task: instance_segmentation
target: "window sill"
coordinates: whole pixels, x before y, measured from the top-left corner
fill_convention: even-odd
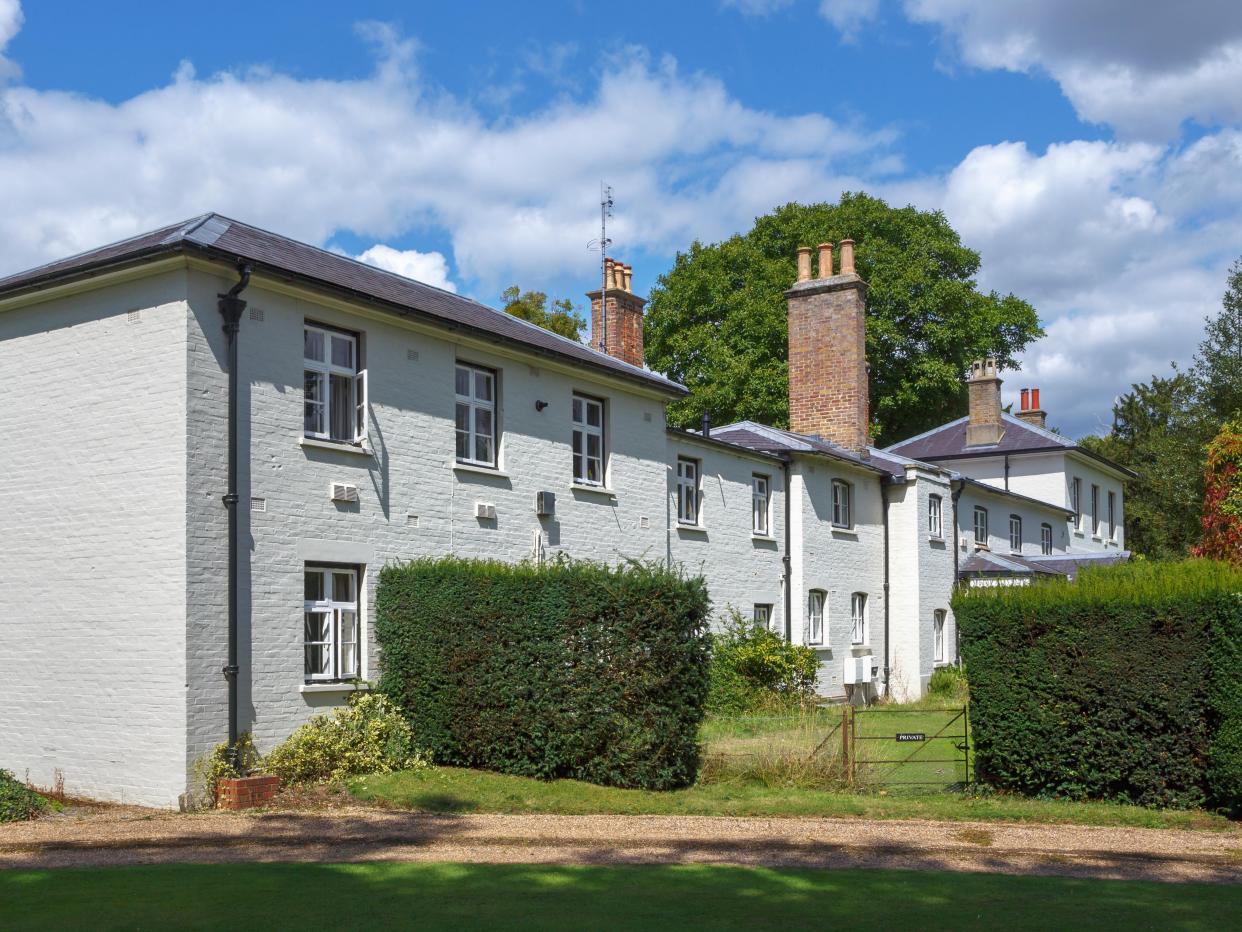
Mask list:
[[[927,539],[929,543],[944,544],[946,539],[941,535],[928,535]]]
[[[676,526],[677,531],[694,535],[707,536],[707,530],[704,526],[679,522]]]
[[[753,540],[758,541],[775,543],[778,539],[774,536],[769,534],[764,534],[756,532],[752,532],[751,536]]]
[[[1085,536],[1083,531],[1077,530],[1073,530],[1073,536],[1080,538],[1082,538]]]
[[[373,451],[368,445],[357,445],[350,443],[302,436],[299,440],[299,445],[305,448],[321,449],[362,456],[373,458]]]
[[[989,545],[976,542],[974,542],[973,545],[975,551],[986,551],[990,552],[991,549]]]
[[[858,539],[859,536],[857,530],[850,528],[839,527],[833,526],[831,529],[832,534],[836,537],[851,539]]]
[[[300,692],[304,694],[324,694],[369,691],[372,686],[366,682],[315,682],[313,683],[305,683],[300,686]]]
[[[572,491],[595,495],[615,500],[617,496],[614,490],[601,485],[595,485],[573,482],[570,487]]]
[[[464,473],[472,475],[478,475],[508,480],[510,478],[510,474],[497,468],[490,467],[467,463],[455,462],[451,467],[454,472]]]
[[[1094,542],[1101,543],[1105,540],[1101,535],[1092,535],[1092,539]]]

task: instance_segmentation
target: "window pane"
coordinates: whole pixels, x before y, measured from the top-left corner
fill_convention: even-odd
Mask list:
[[[459,366],[455,372],[455,393],[460,396],[469,396],[470,390],[470,375],[469,370]]]
[[[602,437],[590,433],[587,437],[587,456],[594,458],[600,458],[602,454]]]
[[[603,479],[602,474],[602,460],[588,457],[587,462],[588,471],[587,480],[593,483],[602,483]]]
[[[323,412],[323,403],[324,386],[322,374],[308,370],[304,372],[304,432],[319,434],[324,433]]]
[[[330,640],[329,613],[325,612],[304,612],[305,624],[304,640],[309,644],[326,642]]]
[[[340,613],[340,665],[339,676],[344,677],[356,677],[358,673],[358,619],[356,611],[343,609]]]
[[[602,425],[602,406],[596,403],[587,403],[587,422],[589,426],[598,427]]]
[[[330,434],[332,440],[352,440],[354,436],[353,428],[355,415],[353,399],[354,382],[351,377],[333,374],[329,378],[330,420],[331,427]]]
[[[491,401],[493,397],[492,386],[492,377],[489,373],[475,372],[475,396],[478,400],[487,401]]]
[[[331,337],[332,353],[332,365],[351,369],[355,368],[354,357],[354,341],[349,338],[335,335]]]
[[[345,572],[347,573],[333,573],[333,594],[332,598],[333,602],[354,603],[354,589],[355,573]]]
[[[324,335],[321,331],[306,329],[304,332],[304,358],[315,361],[322,362],[325,360]]]
[[[306,601],[324,601],[324,582],[322,573],[307,571],[304,575],[304,597]]]
[[[492,439],[490,435],[478,434],[475,439],[475,460],[482,463],[492,464],[494,460],[492,449]]]
[[[576,423],[583,423],[584,419],[583,414],[583,403],[582,399],[575,397],[572,401],[572,420]]]
[[[583,456],[576,451],[573,455],[573,474],[575,479],[581,479],[585,478],[584,464]]]
[[[491,411],[484,409],[475,409],[475,432],[480,435],[489,439],[493,436],[493,416]]]
[[[470,436],[468,432],[460,430],[456,432],[456,446],[455,455],[458,460],[465,460],[469,459],[470,449]]]
[[[331,675],[330,652],[328,648],[322,645],[314,645],[306,644],[305,649],[304,673],[305,677],[322,677]]]

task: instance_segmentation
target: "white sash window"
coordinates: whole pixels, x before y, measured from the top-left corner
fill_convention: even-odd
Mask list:
[[[360,634],[358,588],[358,573],[355,569],[307,566],[304,575],[304,671],[306,681],[338,681],[358,678],[360,674]]]
[[[461,364],[457,364],[455,376],[456,410],[456,460],[460,463],[496,467],[496,407],[495,374],[492,370]]]
[[[306,324],[304,328],[304,432],[307,437],[351,443],[363,443],[367,433],[367,372],[358,368],[358,335]]]

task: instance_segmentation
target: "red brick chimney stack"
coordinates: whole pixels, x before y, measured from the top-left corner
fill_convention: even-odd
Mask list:
[[[1036,388],[1023,388],[1021,392],[1020,409],[1016,416],[1025,422],[1040,428],[1046,428],[1046,413],[1040,406],[1040,390]]]
[[[989,358],[973,361],[968,381],[969,403],[969,416],[966,441],[966,446],[978,446],[993,445],[999,442],[1004,432],[1001,404],[1001,383],[995,358]]]
[[[604,289],[588,292],[587,296],[591,302],[591,347],[639,367],[644,366],[643,321],[643,309],[646,301],[632,292],[632,267],[608,257],[605,261],[606,308],[603,301]]]
[[[852,239],[840,241],[841,271],[834,275],[831,242],[819,245],[819,278],[811,279],[811,247],[798,248],[798,281],[785,293],[788,301],[790,427],[794,432],[818,436],[855,452],[864,452],[870,443],[868,379],[865,352],[865,283],[855,272]]]

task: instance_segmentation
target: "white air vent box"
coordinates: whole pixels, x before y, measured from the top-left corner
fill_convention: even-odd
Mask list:
[[[359,491],[356,485],[341,483],[333,483],[331,489],[331,499],[335,502],[359,502]]]
[[[844,657],[844,684],[849,685],[865,684],[872,682],[872,658],[869,654],[861,657]]]
[[[494,504],[482,502],[475,502],[475,514],[476,518],[484,520],[494,520],[496,517],[496,510]]]

